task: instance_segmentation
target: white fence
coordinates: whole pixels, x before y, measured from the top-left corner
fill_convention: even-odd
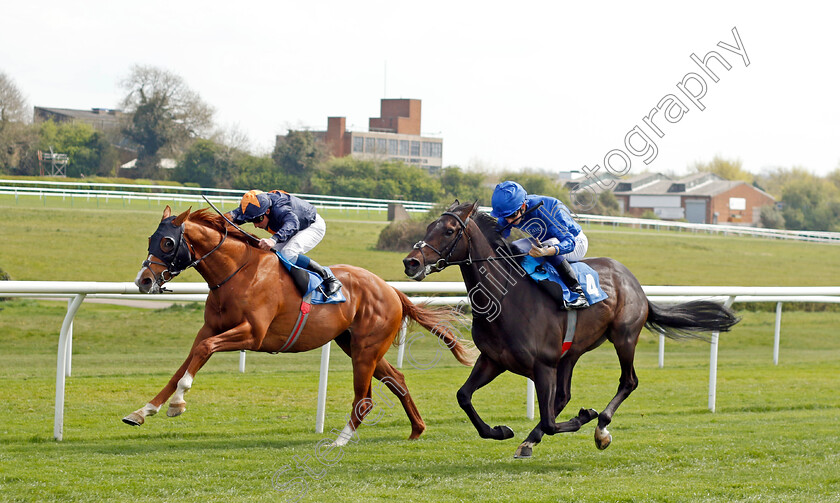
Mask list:
[[[0,296],[12,296],[69,298],[68,309],[60,330],[57,357],[54,438],[60,441],[63,437],[63,420],[66,377],[71,375],[72,333],[73,319],[85,298],[109,298],[169,301],[204,301],[209,287],[204,283],[169,283],[172,293],[153,295],[142,295],[133,283],[23,281],[0,281]],[[697,298],[713,299],[729,305],[735,302],[777,302],[774,336],[773,362],[778,365],[782,302],[840,302],[840,287],[778,287],[644,286],[644,291],[651,300],[664,303],[678,303]],[[458,282],[389,282],[389,284],[407,294],[467,294],[465,284]],[[316,432],[323,432],[330,343],[322,347],[316,426]],[[709,392],[709,409],[714,413],[715,407],[717,363],[719,333],[714,333],[711,340]],[[526,413],[529,419],[534,418],[534,396],[533,383],[528,379]],[[467,296],[430,298],[437,304],[469,303]],[[397,365],[401,368],[404,353],[405,331],[402,331]],[[660,335],[659,346],[659,367],[664,366],[664,336]],[[240,352],[240,371],[244,371],[244,352]],[[415,302],[429,300],[429,297],[412,297]]]
[[[181,186],[120,184],[24,180],[0,180],[0,194],[14,195],[16,199],[22,196],[37,196],[46,202],[46,198],[80,199],[100,201],[121,200],[124,204],[139,201],[148,203],[181,202],[203,204],[202,193],[219,205],[238,203],[242,190],[185,187]],[[674,221],[580,214],[574,216],[580,223],[679,231],[708,233],[840,244],[840,232],[829,232],[769,229],[736,225],[716,224],[698,224]],[[435,203],[412,201],[345,197],[309,194],[296,194],[320,208],[347,210],[386,211],[389,204],[396,203],[401,204],[410,212],[428,212]],[[490,207],[481,207],[482,211],[489,211]]]
[[[151,203],[171,202],[205,204],[202,195],[206,196],[215,204],[238,204],[244,191],[223,189],[183,187],[178,186],[117,184],[13,180],[0,180],[0,194],[12,195],[17,199],[22,196],[45,198],[58,198],[74,200],[90,200],[107,202],[111,200],[118,200],[129,204],[133,201]],[[362,210],[387,211],[389,204],[400,203],[410,212],[428,212],[435,203],[398,200],[334,196],[295,193],[300,197],[320,208],[347,210]]]

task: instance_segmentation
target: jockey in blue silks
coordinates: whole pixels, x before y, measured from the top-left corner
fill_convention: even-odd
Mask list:
[[[326,296],[330,297],[340,289],[341,283],[319,264],[304,254],[313,249],[325,236],[326,224],[313,205],[284,191],[263,192],[258,190],[251,190],[242,197],[239,207],[229,212],[232,221],[237,224],[248,222],[271,233],[273,237],[261,239],[259,243],[260,248],[279,252],[289,262],[299,267],[313,271],[324,279],[322,287]]]
[[[572,218],[567,207],[560,200],[547,196],[529,195],[521,185],[512,181],[505,181],[495,187],[492,197],[492,216],[497,218],[499,228],[503,228],[502,237],[509,236],[511,226],[519,228],[538,240],[541,244],[553,238],[552,243],[547,246],[533,246],[528,255],[535,257],[547,257],[548,261],[553,265],[568,288],[579,296],[574,301],[566,303],[566,309],[578,309],[588,307],[588,302],[569,262],[575,262],[584,258],[588,248],[588,240],[581,228]]]

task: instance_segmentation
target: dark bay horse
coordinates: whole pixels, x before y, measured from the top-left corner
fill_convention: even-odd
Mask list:
[[[405,274],[417,281],[450,265],[459,265],[470,296],[473,314],[472,336],[480,354],[467,380],[457,393],[457,399],[481,437],[502,440],[513,437],[513,431],[505,425],[492,428],[479,417],[472,404],[472,394],[507,370],[534,380],[539,404],[540,421],[516,451],[515,457],[529,457],[544,434],[577,431],[584,424],[596,418],[595,442],[598,448],[605,449],[613,439],[607,429],[617,408],[638,385],[634,364],[634,354],[639,335],[643,326],[672,338],[702,337],[702,332],[728,331],[739,320],[729,309],[709,301],[695,301],[671,307],[662,307],[648,301],[638,281],[625,266],[610,258],[596,258],[584,260],[600,275],[600,284],[609,298],[578,312],[573,342],[564,355],[562,346],[568,318],[567,312],[560,310],[556,302],[525,274],[511,256],[510,249],[496,229],[496,219],[477,211],[477,204],[460,204],[456,201],[443,215],[428,226],[425,237],[404,260]],[[608,339],[614,346],[622,369],[617,393],[600,414],[593,409],[581,409],[578,415],[565,422],[555,423],[556,419],[569,401],[573,368],[583,354],[594,349]]]
[[[452,311],[417,307],[403,294],[369,271],[348,265],[335,265],[330,268],[342,283],[346,302],[337,304],[313,305],[307,321],[291,348],[288,343],[301,310],[301,297],[290,275],[274,253],[258,249],[246,233],[233,227],[220,216],[205,209],[192,213],[188,210],[174,218],[168,205],[158,228],[150,239],[149,255],[139,272],[135,282],[143,293],[158,293],[163,284],[188,267],[195,267],[211,288],[205,304],[204,324],[198,332],[187,358],[162,390],[143,407],[122,418],[129,425],[141,425],[147,416],[155,414],[167,399],[172,396],[167,415],[174,418],[185,411],[184,393],[189,390],[196,374],[213,353],[221,351],[298,352],[313,350],[333,340],[352,358],[354,393],[350,420],[336,443],[344,445],[373,406],[371,383],[373,376],[383,382],[399,399],[411,423],[410,439],[417,439],[426,428],[408,391],[403,375],[383,358],[398,333],[404,318],[409,318],[435,333],[461,363],[471,366],[475,358],[446,327]]]

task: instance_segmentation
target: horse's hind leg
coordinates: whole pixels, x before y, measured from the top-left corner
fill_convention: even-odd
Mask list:
[[[384,358],[379,360],[374,373],[374,377],[383,383],[400,401],[411,423],[412,429],[409,439],[412,440],[416,439],[424,432],[426,427],[408,390],[403,374],[395,368]],[[349,332],[345,332],[335,339],[340,348],[350,357],[350,336]],[[392,403],[386,396],[380,396],[381,400],[390,407]],[[373,392],[379,395],[378,391],[374,389]]]
[[[415,440],[425,431],[426,426],[420,415],[410,394],[404,379],[404,375],[383,358],[377,364],[374,376],[386,386],[400,401],[411,423],[412,429],[408,440]],[[379,396],[389,407],[391,403],[385,396]],[[379,395],[378,391],[374,389],[377,395]]]
[[[598,417],[598,425],[595,431],[595,444],[600,449],[605,449],[610,445],[612,438],[607,428],[610,423],[615,412],[621,404],[638,386],[638,380],[634,368],[634,358],[636,337],[626,338],[614,338],[616,350],[621,368],[621,374],[617,393]]]

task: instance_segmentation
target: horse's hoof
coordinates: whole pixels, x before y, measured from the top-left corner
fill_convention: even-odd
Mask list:
[[[494,427],[494,431],[500,435],[497,439],[500,440],[504,440],[508,439],[513,438],[515,434],[512,429],[504,425]]]
[[[532,457],[532,446],[526,442],[519,445],[514,454],[514,459],[526,459]]]
[[[184,401],[179,403],[170,403],[167,412],[167,417],[176,417],[182,414],[186,409],[186,405]]]
[[[132,413],[121,419],[123,423],[133,426],[141,426],[144,422],[144,417],[136,412],[132,412]]]
[[[605,429],[602,430],[598,428],[596,428],[594,437],[596,446],[599,450],[603,450],[607,448],[611,444],[612,438],[611,434]]]

